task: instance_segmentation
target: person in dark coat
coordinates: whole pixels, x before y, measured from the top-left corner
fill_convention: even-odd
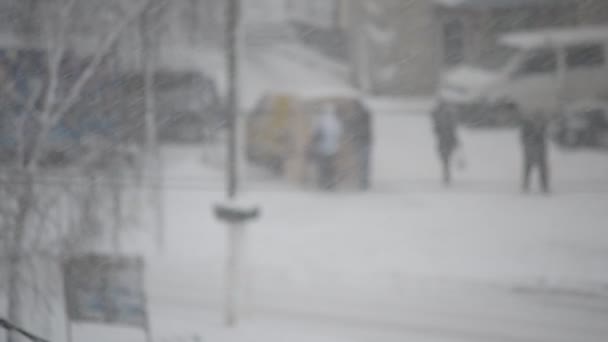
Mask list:
[[[452,158],[459,145],[459,140],[457,134],[457,127],[456,118],[442,103],[433,110],[432,115],[433,127],[437,142],[437,146],[442,168],[442,177],[444,185],[448,186],[451,182],[451,170]]]
[[[371,171],[370,162],[373,139],[371,113],[363,104],[357,101],[354,105],[355,106],[351,129],[353,146],[356,152],[357,164],[359,179],[359,185],[362,190],[367,190],[370,186]]]
[[[521,141],[523,149],[524,166],[523,175],[522,190],[527,193],[530,189],[531,177],[533,169],[538,169],[541,190],[546,193],[550,192],[549,181],[549,171],[547,145],[547,131],[548,121],[539,113],[522,118],[521,123]]]

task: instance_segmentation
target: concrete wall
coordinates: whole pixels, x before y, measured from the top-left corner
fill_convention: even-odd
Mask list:
[[[353,1],[349,8],[350,14],[348,19],[350,40],[350,58],[353,71],[353,80],[373,94],[395,96],[412,96],[432,93],[436,82],[437,57],[434,42],[436,38],[432,1],[426,0],[380,0],[371,2],[363,0]]]
[[[242,1],[244,18],[245,22],[255,25],[256,24],[282,24],[287,22],[287,4],[285,0],[260,0],[246,1]]]
[[[598,25],[608,25],[608,0],[578,0],[579,12],[579,22],[583,24]]]
[[[179,46],[194,50],[204,48],[221,46],[223,40],[224,0],[171,0],[159,16],[155,29],[157,34],[159,49],[167,50]],[[90,54],[96,50],[102,40],[125,15],[119,12],[135,2],[131,0],[79,0],[73,11],[69,38],[73,43],[71,48],[82,54]],[[53,12],[53,3],[48,0],[0,0],[0,36],[15,35],[17,39],[37,41],[43,47],[45,41],[51,38],[46,35],[53,31],[46,28],[56,20],[58,14]],[[136,22],[123,33],[110,59],[110,63],[120,68],[129,69],[141,69],[141,59],[142,43],[140,25]]]
[[[396,75],[389,80],[377,79],[376,83],[377,91],[390,95],[422,95],[434,92],[436,81],[437,58],[435,46],[436,28],[434,21],[432,2],[427,0],[414,0],[404,1],[395,1],[392,6],[388,7],[385,20],[396,30],[397,36],[393,48],[386,51],[384,58],[378,61],[382,65],[392,67]]]
[[[341,4],[340,0],[286,0],[286,5],[287,13],[290,21],[325,30],[330,30],[338,27],[338,20],[337,14]]]
[[[457,64],[465,63],[473,63],[486,53],[494,48],[495,42],[500,35],[508,32],[539,29],[545,27],[568,27],[577,25],[579,21],[576,6],[572,3],[556,3],[552,5],[539,6],[529,5],[524,5],[508,7],[494,7],[481,6],[469,7],[465,6],[459,7],[449,7],[437,6],[435,12],[439,35],[436,46],[437,52],[440,56],[440,69],[453,67],[445,57],[450,53],[446,50],[445,35],[443,26],[450,22],[456,21],[462,24],[463,30],[463,46],[464,52],[462,58]]]
[[[347,26],[350,37],[349,51],[353,73],[353,80],[359,80],[362,72],[369,72],[369,86],[372,93],[387,95],[430,95],[434,93],[441,72],[446,68],[443,38],[443,25],[455,18],[463,24],[463,54],[462,62],[471,62],[475,60],[488,49],[492,48],[498,35],[508,31],[558,26],[573,26],[577,24],[608,24],[608,0],[581,0],[573,2],[548,2],[544,5],[520,4],[509,7],[473,6],[438,6],[433,0],[351,0],[347,7],[350,14],[343,22]],[[396,32],[399,37],[397,41],[386,46],[372,42],[363,42],[367,47],[367,56],[362,56],[361,39],[366,25],[375,26]],[[362,67],[362,59],[368,59],[368,68]]]

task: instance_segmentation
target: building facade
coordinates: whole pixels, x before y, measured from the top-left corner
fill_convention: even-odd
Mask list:
[[[373,94],[398,96],[403,94],[416,95],[430,91],[435,83],[433,78],[436,58],[433,41],[435,36],[433,21],[432,2],[427,0],[396,0],[364,1],[353,1],[350,8],[349,35],[351,64],[353,72],[353,80],[364,90]]]
[[[604,0],[578,0],[578,19],[580,23],[588,25],[608,25],[608,1]]]
[[[286,0],[286,7],[288,19],[290,24],[294,29],[298,38],[302,42],[332,58],[342,61],[346,61],[349,56],[348,27],[347,22],[349,14],[349,3],[355,1],[351,0],[311,0],[305,1],[299,0]]]
[[[349,1],[348,18],[349,54],[352,67],[354,82],[367,91],[374,94],[402,96],[431,95],[436,89],[441,73],[445,70],[464,63],[472,63],[493,50],[497,36],[507,32],[552,27],[565,27],[581,25],[608,25],[608,1],[604,0],[388,0],[369,1],[368,0]]]
[[[171,50],[178,47],[195,51],[206,48],[218,48],[223,42],[224,0],[172,0],[167,3],[157,17],[151,30],[154,34],[153,40],[158,50]],[[129,12],[135,9],[135,2],[128,0],[78,0],[72,11],[68,29],[65,37],[70,51],[78,54],[91,55],[97,50],[103,40]],[[9,40],[28,42],[46,49],[46,42],[55,40],[61,37],[53,37],[59,16],[57,2],[45,0],[0,0],[0,45],[9,44]],[[118,67],[128,69],[141,69],[142,35],[141,20],[135,20],[121,35],[110,57]]]
[[[333,0],[310,0],[306,1],[290,0],[286,0],[286,6],[288,17],[291,22],[302,24],[319,29],[330,30],[336,28],[336,21],[339,1]]]
[[[507,32],[529,30],[550,27],[576,26],[579,21],[576,2],[569,0],[513,0],[509,1],[499,0],[484,1],[480,0],[466,0],[456,3],[452,1],[440,0],[436,2],[434,15],[437,19],[439,36],[437,49],[442,57],[441,66],[449,67],[465,63],[473,63],[492,51],[498,36]]]

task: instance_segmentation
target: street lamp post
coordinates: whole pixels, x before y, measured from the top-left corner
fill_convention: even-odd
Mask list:
[[[244,240],[245,227],[246,223],[258,217],[260,210],[256,207],[247,207],[240,205],[236,202],[240,186],[238,158],[239,139],[238,134],[239,100],[239,73],[238,66],[241,10],[240,5],[240,0],[228,0],[226,6],[226,72],[227,76],[226,117],[228,136],[228,141],[226,171],[226,192],[227,202],[215,206],[214,211],[216,217],[227,225],[228,231],[228,249],[225,286],[226,296],[224,306],[225,321],[228,326],[235,326],[238,322],[239,302],[241,267],[242,262],[241,257]]]
[[[239,81],[239,72],[238,67],[240,24],[241,9],[240,6],[240,0],[228,0],[226,7],[226,60],[227,86],[228,86],[226,99],[227,111],[228,146],[227,153],[227,187],[226,191],[229,199],[235,199],[237,195],[239,186],[238,171],[238,146],[238,134],[237,129],[239,93],[238,89]]]

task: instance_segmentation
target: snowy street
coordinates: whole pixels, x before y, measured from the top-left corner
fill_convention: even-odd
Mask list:
[[[78,1],[0,0],[0,103],[0,342],[608,342],[608,0],[411,0],[407,1],[343,0],[140,0]]]
[[[468,166],[458,172],[454,189],[443,189],[438,182],[438,168],[428,121],[423,113],[377,114],[376,123],[377,142],[374,166],[374,189],[369,193],[343,192],[324,194],[249,174],[246,199],[263,206],[262,218],[247,229],[243,326],[232,333],[221,328],[226,231],[211,215],[211,206],[222,199],[222,172],[200,164],[200,148],[173,147],[166,150],[168,239],[166,252],[158,257],[150,250],[149,283],[154,325],[161,337],[192,331],[212,341],[283,340],[284,334],[295,334],[307,341],[343,341],[402,340],[407,337],[419,341],[603,341],[608,335],[606,324],[608,305],[608,278],[604,270],[608,262],[608,232],[604,223],[608,218],[608,157],[600,153],[551,151],[555,194],[549,197],[519,193],[519,145],[515,131],[462,131]],[[143,242],[141,248],[152,249]]]
[[[123,247],[129,252],[142,252],[147,258],[147,285],[154,338],[158,341],[191,341],[198,335],[204,341],[395,341],[446,342],[457,341],[536,342],[605,341],[608,334],[608,276],[605,271],[608,263],[608,155],[600,152],[551,150],[554,193],[549,197],[539,194],[524,195],[520,191],[520,145],[515,130],[461,130],[467,167],[456,171],[454,187],[445,190],[439,183],[439,167],[425,106],[418,103],[400,109],[377,108],[375,115],[374,181],[371,192],[340,191],[329,194],[299,187],[273,178],[254,168],[247,169],[243,200],[262,206],[262,217],[246,229],[241,323],[237,329],[226,329],[223,323],[224,278],[227,249],[227,228],[215,220],[211,208],[224,199],[221,164],[203,162],[203,147],[170,145],[164,149],[166,222],[166,247],[160,254],[156,249],[152,223],[144,220],[123,236]],[[141,332],[134,330],[74,324],[74,341],[144,341]],[[57,310],[52,330],[53,341],[63,341],[66,337],[61,310]]]
[[[518,133],[513,130],[461,130],[466,166],[455,171],[455,184],[447,190],[441,186],[438,158],[428,116],[429,101],[424,99],[401,100],[369,99],[374,115],[373,188],[368,192],[342,191],[326,193],[301,188],[274,178],[255,168],[246,168],[243,201],[261,205],[262,217],[246,228],[242,302],[243,318],[237,330],[225,329],[222,314],[227,238],[226,227],[216,221],[211,208],[224,199],[224,177],[221,152],[199,146],[166,146],[163,151],[166,230],[165,250],[160,253],[155,248],[154,223],[143,218],[123,236],[123,247],[129,252],[140,252],[147,256],[147,284],[154,338],[158,342],[191,341],[196,334],[204,341],[222,342],[293,341],[382,341],[449,342],[453,341],[508,342],[604,342],[608,336],[608,228],[608,154],[600,152],[550,150],[554,193],[549,197],[534,193],[527,195],[520,193],[521,154]],[[268,89],[323,93],[344,90],[344,80],[331,74],[315,55],[304,65],[283,52],[249,57],[244,73],[243,101],[249,106]],[[139,331],[75,324],[74,341],[144,341]],[[66,339],[61,310],[51,328],[54,342]]]

